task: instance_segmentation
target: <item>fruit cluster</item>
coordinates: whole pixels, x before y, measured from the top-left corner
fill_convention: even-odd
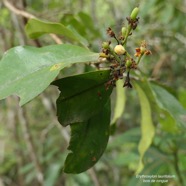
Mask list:
[[[125,72],[126,74],[126,78],[123,87],[127,87],[132,88],[132,86],[130,82],[130,70],[135,69],[137,69],[137,67],[143,55],[147,55],[151,54],[151,50],[147,50],[147,45],[145,41],[142,42],[140,47],[136,49],[136,53],[133,55],[137,58],[135,59],[133,58],[126,49],[127,41],[128,37],[132,35],[132,30],[134,30],[137,28],[139,21],[139,17],[137,17],[139,11],[138,7],[134,8],[130,16],[126,18],[128,22],[128,23],[127,27],[123,26],[120,33],[119,37],[117,37],[113,30],[109,27],[107,30],[107,34],[112,38],[114,38],[117,43],[113,48],[112,43],[111,41],[103,42],[102,45],[102,52],[100,53],[100,57],[105,59],[110,63],[111,79],[107,82],[106,87],[108,88],[111,86],[115,86],[116,82],[119,79],[123,79],[124,77]]]

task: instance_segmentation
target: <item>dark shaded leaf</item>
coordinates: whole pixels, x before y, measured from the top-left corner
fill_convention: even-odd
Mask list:
[[[64,126],[74,123],[87,121],[88,119],[99,112],[103,107],[106,103],[112,91],[112,88],[106,89],[105,84],[109,79],[110,75],[110,71],[108,70],[104,70],[100,71],[96,71],[88,73],[78,75],[65,78],[56,81],[52,84],[58,86],[60,91],[61,91],[59,98],[57,100],[57,114],[59,122]]]
[[[109,137],[110,112],[110,99],[105,106],[101,109],[99,113],[90,118],[87,122],[77,123],[71,125],[71,137],[70,144],[68,149],[72,151],[68,155],[65,162],[64,168],[64,172],[69,173],[80,173],[85,171],[90,168],[99,160],[103,153],[107,145]]]

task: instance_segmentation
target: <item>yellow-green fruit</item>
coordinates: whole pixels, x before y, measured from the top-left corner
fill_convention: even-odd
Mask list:
[[[126,27],[122,27],[122,36],[125,37],[127,32],[127,28]]]
[[[104,49],[108,49],[109,47],[109,43],[108,42],[104,42],[103,41],[102,46]]]
[[[121,55],[125,53],[126,52],[125,48],[121,45],[116,45],[114,49],[114,52],[119,55]]]
[[[134,20],[135,20],[139,12],[139,8],[137,7],[135,8],[134,8],[130,16],[131,19]]]
[[[126,65],[127,68],[131,68],[130,67],[132,63],[132,61],[131,60],[127,60],[125,65]]]

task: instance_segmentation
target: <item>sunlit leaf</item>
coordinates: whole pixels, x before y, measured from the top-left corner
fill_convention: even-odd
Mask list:
[[[53,86],[54,85],[58,86],[60,91],[61,91],[59,98],[57,100],[57,114],[59,122],[64,126],[74,123],[78,122],[82,122],[86,121],[91,117],[97,113],[98,113],[101,108],[105,105],[112,91],[112,88],[106,89],[105,84],[109,79],[110,75],[110,71],[108,70],[104,70],[100,71],[96,71],[78,75],[64,78],[53,82]]]
[[[85,171],[90,168],[99,160],[103,153],[107,145],[109,137],[110,114],[110,101],[108,101],[106,105],[101,109],[99,113],[90,118],[87,122],[77,123],[70,125],[71,127],[71,137],[70,144],[68,149],[71,151],[68,155],[65,162],[64,168],[64,172],[69,173],[80,173]]]
[[[141,137],[138,148],[140,155],[140,161],[136,172],[137,174],[141,172],[144,166],[143,162],[143,158],[145,154],[146,150],[147,151],[151,144],[155,133],[155,129],[152,120],[152,116],[151,109],[149,101],[146,96],[144,91],[140,88],[140,86],[135,83],[135,87],[138,93],[140,102],[141,110]]]
[[[55,78],[58,74],[60,70],[74,63],[87,62],[92,61],[96,61],[99,55],[99,54],[91,52],[88,50],[77,46],[66,44],[61,45],[53,45],[40,48],[33,47],[27,46],[21,46],[13,48],[7,51],[0,62],[0,100],[10,95],[15,94],[20,97],[20,106],[26,103],[35,97],[48,87],[48,86]]]

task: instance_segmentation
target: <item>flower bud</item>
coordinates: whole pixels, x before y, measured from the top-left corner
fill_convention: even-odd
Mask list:
[[[126,27],[122,27],[122,36],[125,37],[127,32],[127,28]]]
[[[102,48],[107,49],[109,48],[109,42],[103,42],[102,44]]]
[[[140,49],[140,53],[143,54],[145,53],[146,49],[145,47],[141,46]]]
[[[114,52],[119,55],[121,55],[125,53],[126,52],[125,48],[121,45],[116,45],[114,49]]]
[[[100,53],[99,56],[99,57],[103,58],[107,58],[109,56],[104,53]]]
[[[139,10],[139,8],[137,7],[135,7],[132,12],[130,16],[131,19],[134,20],[135,20],[138,14]]]
[[[129,58],[126,62],[126,64],[125,64],[127,68],[130,68],[132,64],[132,62]]]

